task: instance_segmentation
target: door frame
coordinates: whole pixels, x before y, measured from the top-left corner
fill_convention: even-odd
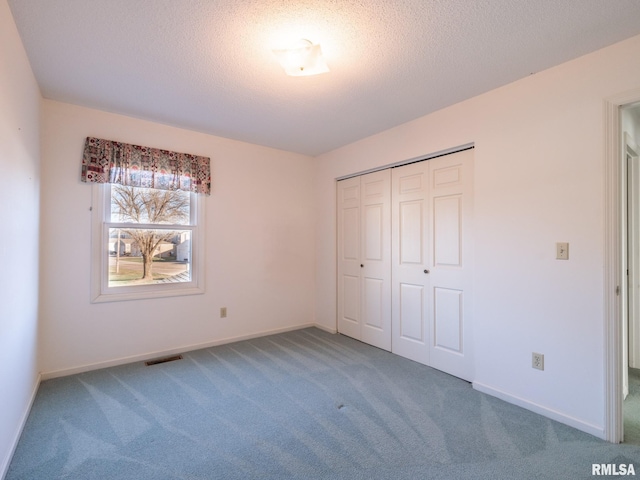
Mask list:
[[[638,324],[633,320],[638,318],[640,311],[640,292],[638,288],[640,284],[640,260],[639,256],[640,248],[640,225],[638,221],[640,217],[640,171],[638,147],[628,132],[624,132],[623,139],[623,153],[626,164],[627,180],[626,184],[627,192],[627,230],[626,234],[627,242],[627,258],[628,272],[627,276],[628,288],[626,334],[627,363],[623,361],[623,367],[638,368],[640,361],[638,335]],[[628,370],[625,374],[624,397],[628,395]]]
[[[622,300],[624,296],[620,295],[620,290],[625,284],[622,267],[623,249],[626,241],[623,237],[623,218],[622,193],[626,191],[623,165],[624,140],[621,134],[621,126],[620,111],[621,107],[640,101],[640,88],[604,99],[604,207],[604,272],[603,285],[604,329],[603,333],[604,345],[604,404],[605,408],[604,429],[604,439],[614,443],[623,442],[623,398],[622,317]]]

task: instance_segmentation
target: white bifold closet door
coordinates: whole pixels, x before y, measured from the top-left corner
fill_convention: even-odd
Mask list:
[[[392,169],[392,352],[467,380],[472,380],[473,370],[471,329],[472,311],[472,204],[473,196],[472,167],[473,149]]]
[[[472,169],[473,149],[356,177],[338,182],[338,331],[354,338],[467,380],[473,377],[471,328],[472,312],[472,209],[473,191]]]
[[[391,265],[390,170],[383,170],[338,182],[338,329],[341,333],[386,350],[391,350]]]

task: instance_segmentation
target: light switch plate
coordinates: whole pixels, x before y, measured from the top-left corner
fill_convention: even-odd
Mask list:
[[[563,260],[568,260],[569,258],[569,243],[567,242],[560,242],[556,243],[556,259]]]

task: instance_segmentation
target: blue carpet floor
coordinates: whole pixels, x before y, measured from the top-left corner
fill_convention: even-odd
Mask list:
[[[624,401],[623,409],[624,413],[624,442],[629,444],[640,445],[640,369],[629,368],[629,393],[627,397]]]
[[[438,371],[344,337],[311,328],[187,353],[182,360],[148,367],[139,363],[43,381],[5,480],[83,479],[99,480],[312,479],[592,479],[592,463],[632,464],[640,476],[640,446],[615,445],[473,390],[469,384]]]

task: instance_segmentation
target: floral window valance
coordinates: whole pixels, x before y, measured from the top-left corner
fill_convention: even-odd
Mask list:
[[[206,157],[174,152],[90,137],[86,138],[82,163],[82,181],[90,183],[112,183],[130,186],[152,188],[164,190],[180,190],[209,195],[211,183],[210,166],[210,158]]]

